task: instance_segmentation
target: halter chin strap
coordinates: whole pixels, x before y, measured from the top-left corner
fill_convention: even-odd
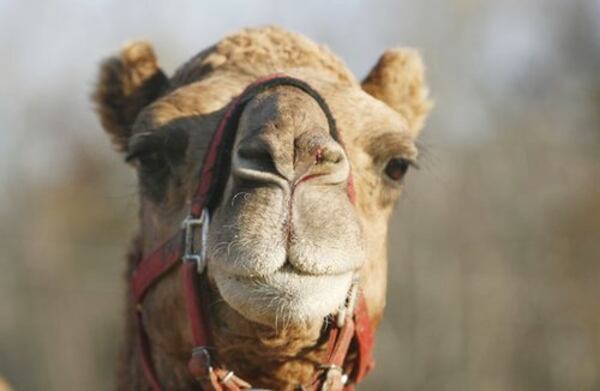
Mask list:
[[[154,390],[162,390],[152,359],[151,344],[143,323],[143,300],[150,287],[168,272],[181,262],[181,282],[188,320],[190,326],[193,346],[191,358],[188,365],[190,372],[203,389],[219,391],[250,389],[251,385],[239,378],[215,359],[207,311],[208,289],[205,271],[206,261],[205,245],[209,224],[209,210],[215,208],[219,201],[218,197],[222,193],[223,179],[229,164],[229,156],[235,136],[240,115],[246,103],[261,92],[274,87],[283,85],[296,87],[313,97],[326,115],[332,137],[342,143],[335,121],[328,106],[322,97],[304,81],[281,74],[274,74],[255,81],[230,103],[215,132],[204,160],[198,186],[192,200],[190,215],[184,221],[181,229],[146,258],[141,259],[141,247],[138,251],[140,258],[131,278],[131,293],[135,308],[139,349],[145,375]],[[358,291],[356,301],[349,295],[349,309],[342,318],[328,328],[328,336],[326,360],[318,369],[313,382],[303,389],[320,390],[333,390],[352,389],[351,385],[360,382],[372,367],[373,332],[368,315],[364,296]],[[348,194],[351,201],[355,202],[351,176],[348,181]],[[351,349],[356,350],[352,360],[346,360]],[[199,238],[201,243],[194,243]]]

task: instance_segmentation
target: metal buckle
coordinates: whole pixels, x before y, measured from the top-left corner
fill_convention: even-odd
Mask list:
[[[182,227],[185,231],[184,236],[184,253],[182,257],[182,262],[196,262],[199,275],[203,272],[206,266],[206,245],[208,236],[208,232],[210,221],[209,211],[205,208],[202,211],[200,218],[196,218],[190,215],[182,222]],[[200,247],[199,251],[194,250],[196,247],[194,242],[195,234],[195,228],[199,226],[201,227],[200,238]]]
[[[234,372],[232,371],[228,371],[225,376],[218,381],[222,384],[225,384],[229,382],[234,376]]]

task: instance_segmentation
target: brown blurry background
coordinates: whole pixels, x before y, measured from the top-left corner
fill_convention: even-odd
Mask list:
[[[416,45],[423,53],[436,106],[421,139],[421,170],[409,173],[406,191],[395,216],[390,239],[391,259],[387,313],[377,337],[378,366],[362,390],[600,390],[600,0],[483,1],[479,0],[365,1],[177,1],[101,2],[0,0],[0,374],[18,390],[111,390],[123,316],[125,251],[135,227],[137,207],[135,175],[111,149],[92,112],[89,97],[99,62],[131,38],[148,38],[155,44],[161,63],[168,72],[224,35],[248,25],[277,24],[302,33],[329,46],[362,78],[386,46]]]

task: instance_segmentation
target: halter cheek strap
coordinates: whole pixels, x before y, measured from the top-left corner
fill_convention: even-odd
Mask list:
[[[152,388],[157,391],[162,388],[152,361],[151,342],[146,332],[143,321],[143,300],[150,287],[161,279],[164,275],[183,261],[180,270],[182,290],[192,337],[193,349],[188,366],[191,374],[197,380],[202,389],[218,391],[250,389],[251,385],[238,377],[221,363],[216,361],[208,319],[207,305],[208,291],[205,270],[206,261],[205,242],[209,225],[209,210],[217,207],[224,183],[222,179],[228,168],[228,155],[231,150],[240,115],[246,103],[261,92],[274,87],[283,85],[296,87],[313,97],[326,115],[332,137],[341,143],[335,121],[324,99],[304,81],[280,74],[274,74],[255,81],[230,103],[212,138],[210,147],[204,160],[198,185],[193,197],[189,218],[184,221],[181,229],[146,258],[142,258],[139,249],[140,259],[131,277],[131,294],[135,309],[139,350],[145,375]],[[332,390],[351,389],[351,385],[360,382],[372,367],[373,332],[368,315],[364,297],[360,291],[356,303],[342,321],[329,327],[326,360],[319,367],[313,382],[303,389],[320,390]],[[354,190],[351,175],[348,181],[348,195],[351,201],[355,202]],[[347,362],[348,352],[355,350],[354,359]],[[201,243],[193,243],[199,236]]]

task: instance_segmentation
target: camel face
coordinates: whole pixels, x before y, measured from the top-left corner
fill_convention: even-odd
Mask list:
[[[400,193],[407,164],[416,160],[415,140],[403,116],[367,93],[358,85],[348,85],[300,74],[296,75],[320,91],[335,116],[344,145],[335,141],[330,132],[325,114],[312,97],[295,87],[278,87],[256,96],[246,105],[240,118],[230,159],[230,169],[220,201],[213,214],[208,239],[208,272],[222,299],[247,320],[280,327],[286,324],[319,324],[329,314],[334,314],[344,303],[354,276],[360,276],[363,281],[373,280],[364,289],[374,311],[381,312],[384,306],[387,234],[387,222],[393,206]],[[137,118],[128,147],[130,154],[139,148],[162,152],[163,168],[155,170],[142,160],[137,162],[142,189],[147,228],[155,238],[148,247],[149,251],[155,248],[174,231],[187,212],[187,201],[193,190],[210,135],[217,123],[209,118],[215,112],[202,101],[206,95],[220,95],[227,104],[226,88],[219,80],[208,83],[195,83],[180,87],[148,107]],[[353,206],[348,193],[348,181],[352,175],[358,202]],[[239,80],[238,93],[248,83],[244,80]],[[209,111],[206,116],[197,116],[198,109]]]
[[[281,86],[262,92],[246,105],[239,121],[224,190],[213,213],[208,240],[208,277],[222,301],[247,320],[270,326],[314,324],[317,331],[326,316],[335,313],[344,302],[354,276],[359,278],[373,324],[379,322],[385,302],[388,220],[403,185],[404,174],[417,157],[415,142],[429,107],[420,56],[412,50],[390,50],[385,53],[361,85],[337,58],[324,48],[300,36],[275,28],[250,29],[227,38],[189,61],[169,79],[162,72],[148,43],[136,43],[124,49],[120,56],[105,63],[95,97],[103,125],[138,170],[141,190],[141,233],[144,253],[148,254],[176,232],[187,214],[204,154],[225,106],[253,80],[278,71],[306,81],[322,95],[333,113],[344,144],[332,138],[325,114],[311,96],[296,88]],[[175,277],[161,282],[147,297],[149,330],[153,335],[153,317],[159,323],[158,312],[183,311]],[[349,201],[348,180],[352,176],[357,203]],[[152,339],[161,339],[158,330]]]

